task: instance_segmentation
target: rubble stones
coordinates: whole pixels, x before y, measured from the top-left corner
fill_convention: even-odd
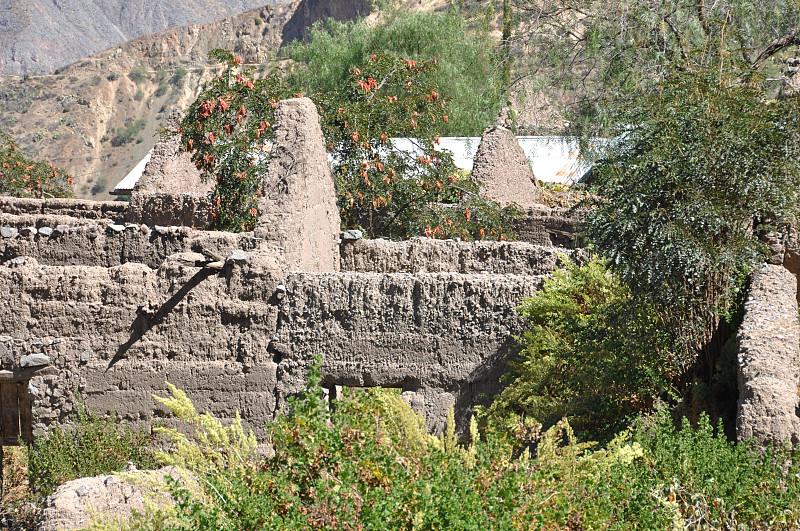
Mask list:
[[[48,365],[51,361],[50,357],[44,354],[31,354],[21,358],[19,364],[22,367],[34,367]]]

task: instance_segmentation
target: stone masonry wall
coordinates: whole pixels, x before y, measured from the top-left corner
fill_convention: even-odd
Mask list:
[[[750,292],[745,303],[745,316],[737,335],[738,355],[739,404],[737,419],[737,438],[742,441],[754,437],[759,444],[790,442],[796,446],[800,441],[800,419],[797,414],[798,402],[798,383],[800,379],[800,326],[798,322],[797,281],[794,275],[786,269],[777,265],[766,265],[753,279]]]

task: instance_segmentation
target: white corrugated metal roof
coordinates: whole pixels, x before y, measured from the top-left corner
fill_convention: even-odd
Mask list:
[[[553,136],[521,136],[517,139],[531,165],[535,176],[541,181],[568,184],[577,182],[591,169],[591,164],[581,157],[578,140],[574,138]],[[437,150],[451,150],[457,167],[471,171],[474,157],[480,143],[480,137],[441,137]],[[130,194],[151,156],[152,149],[143,160],[121,181],[115,187],[113,194]],[[391,138],[395,149],[411,152],[421,152],[413,138]]]
[[[145,167],[150,160],[152,155],[153,149],[151,149],[143,159],[118,183],[110,194],[117,195],[127,195],[131,194],[134,187],[143,174]]]

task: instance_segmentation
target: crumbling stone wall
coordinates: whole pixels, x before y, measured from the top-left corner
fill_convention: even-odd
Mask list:
[[[232,417],[237,410],[258,434],[291,395],[305,386],[305,374],[315,355],[321,355],[326,385],[402,387],[404,398],[425,415],[430,429],[440,430],[451,405],[462,428],[473,406],[500,388],[499,378],[517,351],[513,338],[523,327],[515,308],[524,297],[533,295],[559,261],[550,228],[535,233],[543,244],[496,242],[467,243],[418,239],[409,242],[345,241],[340,254],[338,217],[332,179],[313,102],[300,98],[281,102],[276,110],[276,137],[255,232],[238,234],[216,233],[144,222],[145,205],[78,201],[1,200],[0,208],[0,380],[24,382],[30,391],[34,427],[39,431],[68,421],[78,392],[89,407],[101,411],[116,410],[123,419],[146,423],[167,414],[151,397],[166,393],[165,380],[185,390],[201,409],[220,417]],[[559,212],[552,219],[569,224]],[[550,212],[540,207],[541,219]]]
[[[744,319],[737,334],[738,356],[739,403],[736,430],[739,441],[754,438],[761,444],[772,443],[780,444],[787,440],[796,445],[800,442],[800,419],[797,414],[798,402],[798,383],[800,379],[800,328],[798,324],[797,279],[790,271],[778,265],[767,265],[755,275],[745,305]]]

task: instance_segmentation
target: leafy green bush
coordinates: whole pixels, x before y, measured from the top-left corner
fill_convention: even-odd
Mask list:
[[[447,13],[417,12],[401,9],[384,13],[385,21],[371,26],[362,21],[340,23],[330,19],[326,24],[316,23],[309,32],[307,42],[297,42],[285,49],[284,54],[297,62],[291,72],[288,83],[307,94],[321,93],[328,94],[334,93],[350,83],[349,70],[366,66],[371,55],[381,53],[421,61],[436,58],[437,68],[422,73],[420,81],[435,87],[448,102],[449,123],[439,124],[438,132],[442,136],[480,136],[485,128],[495,123],[498,111],[505,101],[505,91],[499,71],[500,58],[495,51],[495,44],[487,31],[470,31],[462,14],[453,6]]]
[[[148,74],[147,69],[143,66],[134,66],[128,74],[128,77],[138,85],[144,82],[148,79]]]
[[[99,475],[121,470],[128,461],[133,461],[138,468],[147,468],[155,465],[154,455],[150,447],[151,437],[142,430],[136,432],[127,424],[123,426],[114,414],[106,418],[100,418],[96,413],[87,411],[80,402],[74,415],[74,425],[70,428],[51,428],[45,436],[37,437],[35,443],[28,454],[28,470],[31,487],[39,496],[47,496],[53,492],[57,486],[76,478]]]
[[[639,420],[629,439],[643,448],[645,459],[635,461],[629,470],[618,469],[612,480],[621,489],[644,494],[649,491],[649,497],[664,507],[672,507],[683,520],[681,530],[687,521],[693,523],[696,529],[797,529],[800,524],[800,467],[796,453],[787,448],[759,450],[753,444],[729,442],[723,432],[721,423],[714,429],[706,415],[702,413],[695,428],[684,418],[680,429],[676,429],[668,413],[664,409],[657,415]],[[632,496],[628,496],[628,503],[641,503]],[[649,508],[642,506],[639,510],[644,514]]]
[[[144,118],[130,122],[117,130],[115,134],[110,141],[112,146],[117,147],[133,141],[146,126],[148,121]]]
[[[279,416],[268,427],[274,455],[258,458],[255,440],[244,432],[238,420],[228,427],[208,415],[198,415],[188,398],[178,390],[162,402],[197,429],[192,438],[170,430],[175,445],[166,460],[196,472],[206,492],[191,492],[173,484],[172,490],[179,503],[170,523],[174,529],[416,529],[558,529],[794,529],[800,522],[800,478],[796,455],[786,450],[757,452],[748,444],[729,443],[714,431],[706,417],[701,417],[696,430],[687,423],[678,431],[665,413],[645,418],[596,451],[590,451],[591,444],[578,442],[568,422],[562,421],[545,432],[530,422],[512,424],[510,432],[490,426],[481,434],[473,421],[466,444],[456,444],[451,417],[446,432],[438,438],[428,434],[422,421],[396,393],[381,389],[348,393],[330,409],[320,390],[317,364],[310,371],[310,387],[291,400],[289,416]]]
[[[155,97],[161,97],[165,95],[169,89],[169,85],[165,81],[161,81],[157,89],[154,93]]]
[[[4,132],[0,130],[0,194],[21,197],[72,197],[71,185],[75,182],[67,172],[52,165],[44,162],[30,160],[24,155],[10,136]]]
[[[727,60],[694,70],[671,71],[657,89],[640,95],[619,112],[619,139],[594,170],[595,190],[601,199],[587,219],[587,236],[596,248],[610,260],[611,266],[637,297],[652,303],[660,326],[673,330],[682,342],[686,364],[694,363],[697,349],[706,348],[705,366],[710,370],[714,364],[712,353],[720,345],[709,345],[721,320],[738,298],[748,273],[764,263],[766,246],[757,239],[761,230],[795,221],[800,203],[800,115],[797,96],[776,101],[767,101],[761,80]]]
[[[522,340],[524,348],[507,377],[513,381],[494,401],[488,412],[493,418],[500,419],[516,416],[531,417],[547,426],[555,425],[562,417],[568,417],[582,439],[607,440],[626,426],[630,420],[643,411],[649,411],[657,400],[674,398],[673,382],[681,370],[675,364],[668,335],[660,329],[650,309],[635,302],[629,290],[608,270],[606,261],[595,258],[582,267],[564,258],[567,262],[564,269],[556,271],[535,296],[524,300],[518,309],[527,324]]]
[[[144,97],[144,91],[143,93],[142,89],[139,89],[135,92],[134,96],[134,100],[137,101],[142,101]]]
[[[170,79],[170,83],[177,86],[180,85],[187,72],[186,68],[180,66],[174,71],[173,75]]]

